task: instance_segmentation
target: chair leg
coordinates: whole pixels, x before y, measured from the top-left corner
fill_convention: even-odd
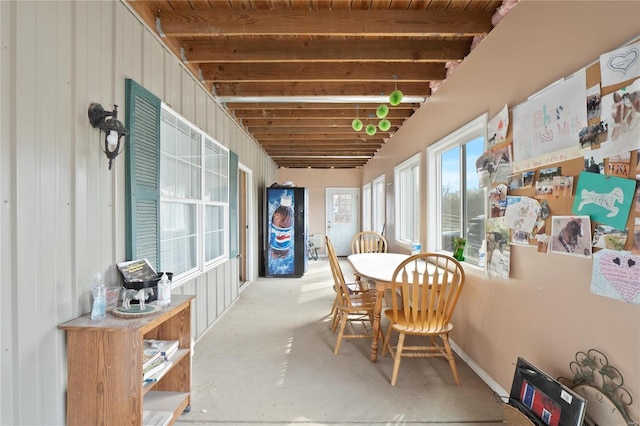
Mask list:
[[[335,306],[336,306],[336,302],[334,301],[334,307],[332,311],[331,331],[334,332],[335,332],[338,324],[338,316],[339,314],[337,309]]]
[[[456,384],[459,386],[460,384],[458,376],[457,369],[454,356],[453,355],[451,347],[448,340],[448,335],[444,334],[441,337],[444,345],[447,356],[447,359],[451,368]]]
[[[348,314],[345,312],[341,311],[339,312],[340,320],[340,327],[337,339],[335,348],[334,349],[334,356],[338,353],[341,342],[344,332],[346,324],[348,319]]]
[[[383,337],[382,352],[382,356],[385,356],[386,354],[387,349],[389,349],[389,352],[392,353],[390,346],[390,341],[392,333],[392,327],[393,326],[389,325],[387,332],[384,338]],[[380,332],[379,330],[380,334],[383,334]]]
[[[394,362],[391,383],[392,386],[395,386],[400,365],[405,335],[404,333],[400,333],[399,335],[397,348],[394,357]]]

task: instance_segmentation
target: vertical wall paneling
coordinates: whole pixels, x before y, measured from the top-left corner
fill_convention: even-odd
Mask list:
[[[206,273],[189,283],[189,294],[192,294],[196,296],[195,303],[195,313],[194,311],[195,326],[193,333],[194,337],[196,338],[202,334],[207,327],[207,296],[206,298],[208,275],[210,275]]]
[[[240,279],[239,278],[239,262],[240,264],[239,258],[236,257],[229,262],[229,269],[231,276],[230,281],[232,285],[231,290],[231,302],[235,301],[239,294]]]
[[[35,170],[36,156],[36,130],[33,121],[33,110],[35,99],[34,83],[37,79],[37,57],[35,23],[37,15],[37,4],[31,3],[18,8],[16,19],[16,65],[20,72],[16,74],[16,91],[19,95],[15,100],[16,118],[16,134],[20,134],[21,142],[16,144],[16,199],[17,209],[20,213],[16,218],[17,231],[16,250],[16,263],[19,281],[24,281],[25,285],[16,287],[15,325],[18,329],[15,339],[16,345],[15,349],[20,356],[16,360],[16,369],[25,370],[16,384],[19,420],[38,424],[34,410],[27,411],[27,407],[32,402],[24,398],[29,388],[33,396],[41,392],[38,377],[40,373],[37,355],[38,333],[34,333],[34,324],[39,320],[32,310],[38,307],[36,288],[38,280],[37,268],[33,264],[38,242],[36,192],[38,178]]]
[[[227,119],[227,115],[219,111],[219,112],[216,116],[215,134],[213,134],[214,138],[218,141],[222,143],[223,143],[224,137],[224,123]]]
[[[208,131],[207,126],[207,96],[202,91],[199,84],[195,83],[196,87],[194,89],[195,117],[194,124],[199,128],[211,135]]]
[[[162,99],[174,109],[184,116],[182,113],[183,111],[181,103],[181,83],[182,69],[179,62],[172,53],[163,48],[164,64],[164,73],[166,77],[164,80],[164,84],[165,90]]]
[[[181,85],[182,89],[181,92],[182,110],[184,115],[191,117],[191,121],[197,126],[202,129],[196,122],[197,117],[195,112],[196,96],[196,88],[197,84],[189,74],[180,66]]]
[[[56,152],[53,160],[55,170],[52,178],[57,184],[56,220],[53,224],[55,245],[44,243],[47,247],[46,254],[50,256],[54,251],[56,259],[55,273],[51,273],[48,279],[45,271],[45,285],[49,284],[53,289],[53,296],[46,302],[54,309],[46,322],[56,324],[58,318],[72,315],[72,288],[69,284],[72,280],[73,245],[70,236],[73,228],[71,195],[72,187],[72,144],[77,142],[75,116],[69,113],[75,104],[72,65],[73,59],[61,61],[52,58],[51,66],[56,70],[54,83],[57,88],[51,111],[55,111],[55,124]],[[66,374],[66,360],[64,356],[65,340],[52,326],[47,328],[47,338],[42,341],[41,350],[45,371],[55,371],[56,379],[48,380],[43,387],[44,395],[52,395],[51,403],[45,403],[47,396],[42,403],[43,417],[53,412],[55,418],[62,417],[64,413]],[[69,2],[56,3],[56,44],[60,46],[72,46],[74,38],[73,3]],[[68,48],[66,55],[72,55],[75,50]]]
[[[121,279],[114,264],[125,259],[124,153],[116,157],[111,171],[101,147],[105,134],[91,127],[87,115],[89,104],[96,101],[109,111],[118,103],[121,122],[125,117],[124,87],[126,78],[133,79],[168,103],[181,115],[201,128],[225,146],[235,148],[241,163],[253,171],[255,194],[260,194],[266,180],[271,182],[277,171],[274,164],[232,120],[198,82],[192,78],[173,54],[163,47],[156,36],[120,1],[57,1],[45,2],[5,1],[0,3],[0,193],[0,268],[4,276],[0,283],[0,375],[0,424],[64,424],[67,363],[64,332],[56,329],[57,325],[91,311],[90,287],[94,273],[101,272],[109,285]],[[173,290],[177,293],[196,294],[193,317],[193,330],[199,338],[237,298],[238,261],[231,259]]]
[[[99,199],[90,205],[90,212],[95,211],[95,216],[89,216],[88,220],[90,228],[98,224],[98,243],[99,263],[95,269],[100,272],[107,283],[111,283],[109,279],[114,277],[113,271],[115,242],[114,227],[115,214],[113,210],[115,198],[117,194],[115,185],[119,170],[123,165],[123,157],[116,158],[113,162],[111,171],[106,157],[101,148],[93,147],[99,166]],[[113,2],[105,2],[102,8],[101,23],[104,33],[100,33],[102,44],[99,51],[103,52],[101,66],[104,77],[104,82],[101,88],[101,96],[96,102],[101,103],[106,110],[112,111],[115,105],[119,105],[119,119],[122,120],[124,97],[124,86],[116,71],[119,63],[118,59],[116,35],[119,29],[116,19],[117,4]],[[99,141],[102,147],[105,136],[103,132],[92,129],[98,136]],[[89,289],[92,281],[86,283]]]
[[[162,99],[166,101],[166,90],[165,83],[167,77],[164,71],[166,50],[146,28],[144,32],[143,59],[143,78],[140,82],[145,88],[158,96]]]
[[[15,4],[0,1],[0,39],[2,43],[0,50],[0,111],[4,112],[0,116],[0,267],[5,277],[0,283],[2,294],[0,301],[0,320],[2,324],[0,331],[0,397],[0,424],[9,424],[9,420],[14,419],[14,407],[17,400],[15,393],[14,362],[17,352],[12,340],[15,333],[14,310],[16,274],[17,268],[13,268],[15,257],[15,195],[15,187],[11,185],[15,168],[14,159],[15,141],[14,111],[15,95],[16,54],[15,43]]]
[[[206,109],[205,113],[206,123],[203,127],[207,133],[214,138],[217,138],[215,129],[217,124],[217,115],[222,114],[220,110],[221,107],[209,97],[205,97]]]
[[[85,293],[86,283],[82,282],[90,276],[92,269],[84,257],[88,251],[86,240],[88,232],[88,224],[82,212],[86,211],[86,198],[90,169],[87,163],[89,152],[93,152],[97,147],[99,135],[91,126],[88,121],[83,122],[88,107],[95,93],[88,88],[94,84],[90,62],[93,58],[89,57],[91,40],[89,35],[94,28],[95,22],[89,20],[89,8],[87,2],[76,2],[74,6],[74,60],[72,64],[74,77],[72,83],[75,94],[74,102],[75,110],[71,115],[75,118],[74,123],[75,133],[77,137],[72,147],[72,177],[71,218],[74,228],[72,232],[73,250],[74,250],[73,291],[74,314],[77,315],[89,308],[89,301]]]
[[[225,286],[223,270],[221,267],[215,269],[215,273],[211,274],[215,277],[215,281],[216,285],[215,287],[216,295],[216,308],[219,316],[224,311],[226,307],[225,300]]]
[[[217,305],[216,300],[217,296],[215,274],[209,271],[206,277],[205,286],[206,284],[206,295],[205,293],[207,308],[207,316],[206,320],[207,324],[207,328],[216,320],[220,312]]]

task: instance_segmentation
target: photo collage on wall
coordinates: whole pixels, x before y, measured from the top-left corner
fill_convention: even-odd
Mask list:
[[[488,149],[475,163],[482,187],[487,187],[490,208],[489,218],[486,222],[486,272],[489,277],[509,278],[509,263],[512,246],[530,247],[539,253],[579,257],[593,261],[591,292],[630,303],[640,304],[640,158],[640,40],[600,56],[599,63],[552,84],[512,110],[512,128],[509,130],[509,111],[506,105],[488,124]]]

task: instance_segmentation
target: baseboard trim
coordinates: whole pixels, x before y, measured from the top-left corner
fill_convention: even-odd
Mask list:
[[[453,351],[487,384],[498,396],[504,397],[510,394],[504,389],[484,370],[467,354],[452,340],[450,338],[449,341]]]

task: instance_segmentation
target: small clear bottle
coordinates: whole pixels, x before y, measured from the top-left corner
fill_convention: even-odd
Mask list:
[[[483,239],[479,250],[478,257],[478,266],[482,267],[483,268],[485,267],[486,259],[486,241],[487,240]]]
[[[94,277],[94,280],[92,289],[93,301],[91,315],[91,320],[100,320],[106,318],[106,287],[103,282],[101,273],[97,273]]]
[[[166,273],[163,274],[157,286],[158,295],[157,302],[158,306],[168,306],[171,302],[171,283]]]
[[[421,253],[421,243],[419,242],[414,242],[412,243],[411,252],[411,256],[416,255]]]

